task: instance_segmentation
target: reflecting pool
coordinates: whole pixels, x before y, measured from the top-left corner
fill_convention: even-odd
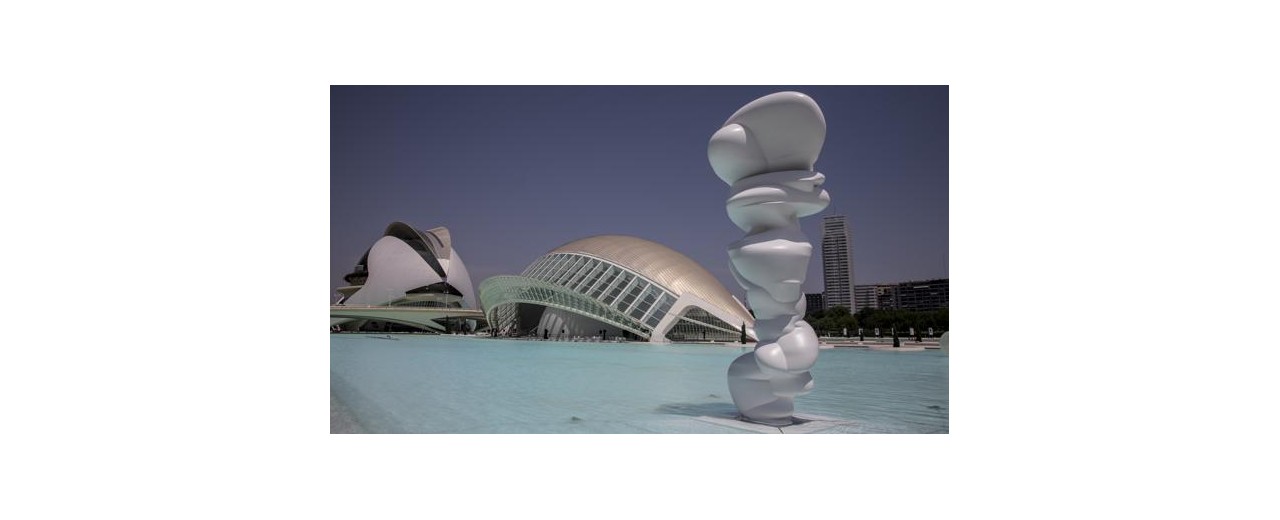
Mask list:
[[[335,334],[331,336],[331,430],[376,433],[755,433],[751,427],[735,427],[736,410],[728,394],[726,372],[730,362],[747,349],[727,346],[581,343],[504,340],[456,336]],[[823,350],[813,371],[816,390],[796,400],[796,414],[837,420],[812,433],[948,433],[948,356],[940,351],[898,352],[840,348]]]

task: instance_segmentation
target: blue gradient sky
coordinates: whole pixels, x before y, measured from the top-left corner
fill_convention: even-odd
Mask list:
[[[751,86],[747,87],[331,87],[331,289],[346,285],[342,278],[391,221],[400,220],[422,229],[446,226],[475,283],[498,274],[517,274],[543,253],[571,240],[599,234],[629,234],[665,244],[702,264],[739,298],[744,297],[729,273],[725,246],[744,234],[727,219],[723,205],[729,188],[712,172],[705,155],[708,139],[736,109],[757,97],[781,90],[803,91],[820,103],[828,125],[827,140],[815,169],[825,174],[832,204],[825,212],[801,221],[815,247],[804,291],[821,293],[820,226],[822,215],[846,214],[851,227],[856,284],[948,277],[948,87]]]

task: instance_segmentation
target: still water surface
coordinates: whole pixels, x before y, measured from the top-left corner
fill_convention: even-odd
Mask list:
[[[731,361],[746,350],[735,347],[696,345],[607,344],[544,342],[446,336],[393,335],[397,340],[376,339],[367,335],[331,334],[331,393],[369,433],[750,433],[697,418],[705,416],[728,418],[737,415],[727,390],[726,371]],[[825,416],[854,422],[831,433],[948,433],[948,356],[941,351],[895,352],[842,348],[822,351],[813,372],[816,390],[797,399],[797,413]]]

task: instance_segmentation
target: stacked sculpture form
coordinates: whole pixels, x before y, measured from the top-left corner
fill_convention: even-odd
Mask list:
[[[731,186],[726,208],[730,219],[748,235],[728,247],[732,274],[747,293],[748,302],[756,317],[755,332],[758,341],[755,350],[736,359],[728,370],[729,389],[734,403],[746,419],[772,425],[791,425],[795,397],[809,392],[814,386],[809,370],[818,357],[818,340],[812,328],[802,320],[806,306],[801,286],[805,279],[812,246],[799,227],[798,218],[815,214],[826,208],[831,198],[821,187],[825,177],[812,169],[825,140],[826,122],[816,102],[799,92],[780,92],[754,100],[735,112],[711,138],[708,148],[708,158],[716,174]]]

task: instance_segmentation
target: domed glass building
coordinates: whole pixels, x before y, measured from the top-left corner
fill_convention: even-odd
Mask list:
[[[723,287],[715,277],[691,259],[661,244],[630,236],[602,235],[569,242],[545,254],[517,276],[498,276],[485,280],[479,287],[480,300],[489,323],[499,334],[511,336],[583,337],[621,337],[659,342],[674,341],[737,341],[744,326],[751,338],[754,320],[746,308]]]

